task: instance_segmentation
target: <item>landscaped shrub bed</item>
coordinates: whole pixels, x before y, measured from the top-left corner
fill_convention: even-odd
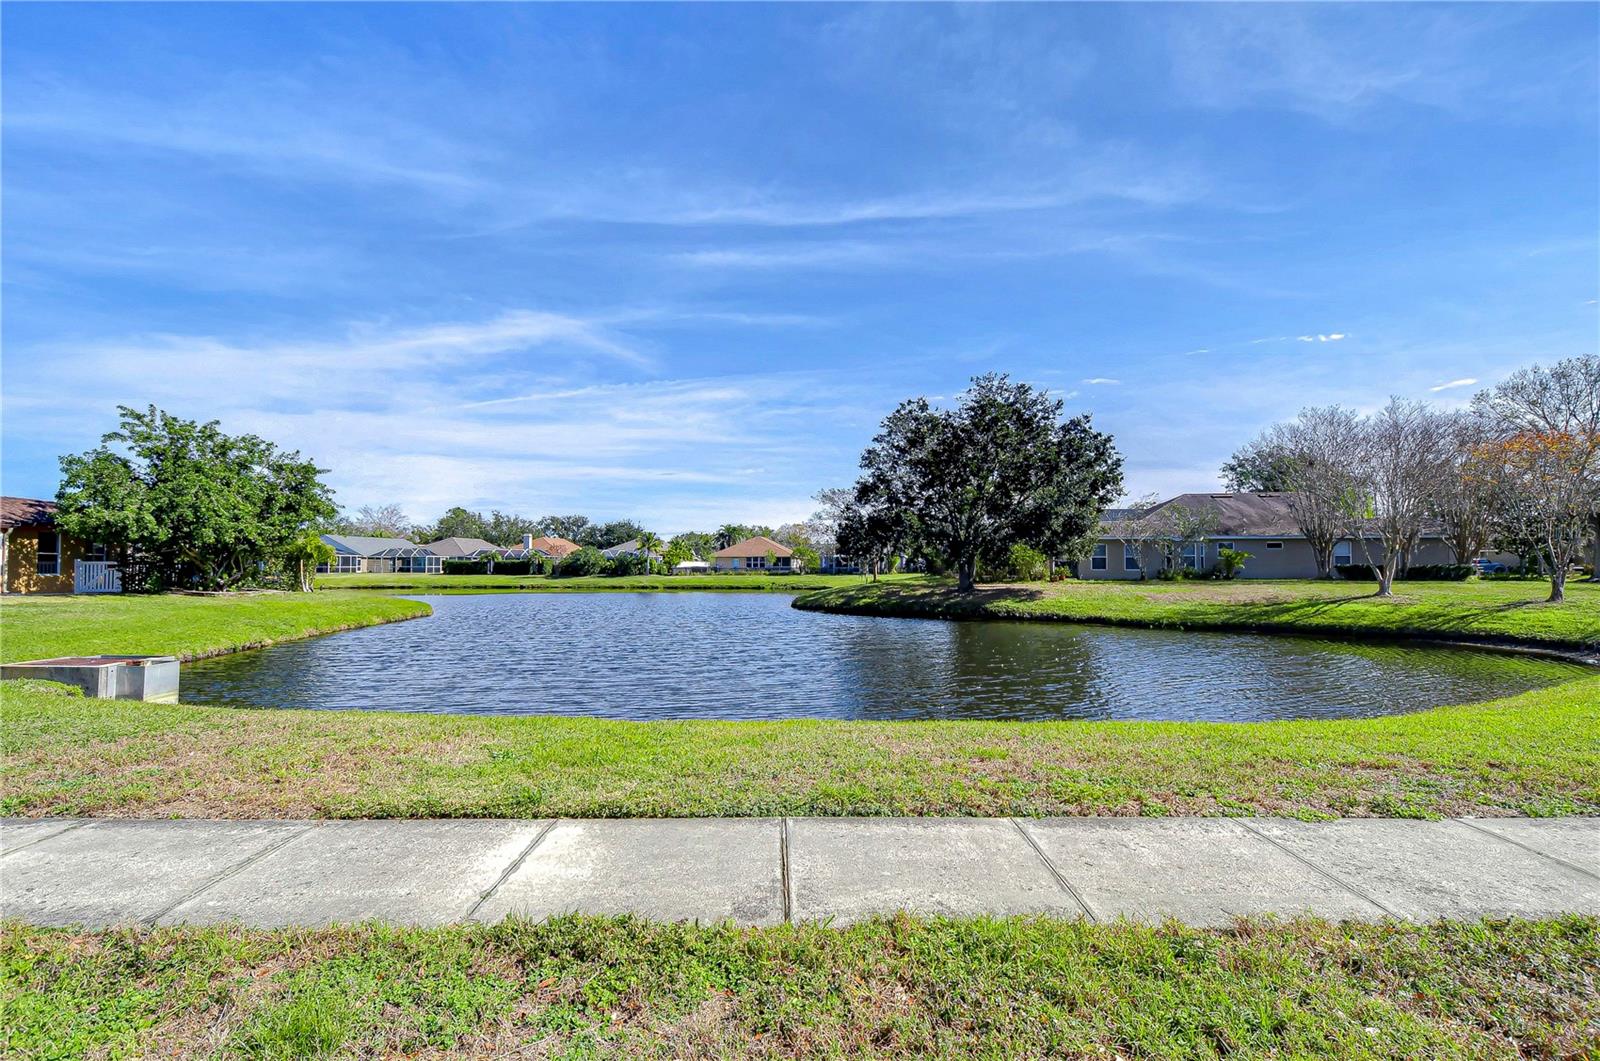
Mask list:
[[[1476,569],[1471,565],[1441,564],[1437,565],[1414,565],[1396,577],[1401,580],[1416,581],[1464,581],[1474,576]],[[1360,564],[1336,565],[1335,572],[1339,577],[1353,581],[1377,581],[1376,568],[1372,565]]]

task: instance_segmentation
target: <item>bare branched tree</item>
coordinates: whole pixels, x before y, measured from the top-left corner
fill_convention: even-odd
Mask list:
[[[1161,555],[1164,570],[1175,571],[1182,567],[1184,553],[1190,546],[1198,543],[1217,529],[1218,521],[1216,513],[1208,508],[1194,508],[1174,503],[1161,506],[1149,517],[1160,534],[1155,543]]]
[[[1361,420],[1353,411],[1338,405],[1303,409],[1296,420],[1271,427],[1250,446],[1251,452],[1270,455],[1279,481],[1288,492],[1288,506],[1313,553],[1319,578],[1333,576],[1333,551],[1338,542],[1351,534],[1366,505],[1355,480],[1355,457],[1359,442]]]
[[[1107,529],[1126,549],[1131,548],[1135,556],[1141,581],[1150,577],[1148,566],[1152,556],[1160,553],[1161,543],[1168,530],[1159,514],[1160,494],[1150,493],[1135,499],[1124,517],[1111,523]]]
[[[1362,421],[1353,462],[1362,492],[1370,501],[1372,512],[1367,533],[1360,536],[1365,551],[1371,534],[1383,547],[1381,561],[1373,563],[1379,582],[1378,597],[1391,596],[1394,578],[1414,550],[1431,515],[1438,507],[1441,490],[1451,472],[1453,426],[1449,415],[1424,404],[1393,397],[1383,409]]]
[[[383,537],[406,538],[413,529],[412,523],[400,505],[391,503],[378,506],[364,505],[354,513],[345,517],[343,522],[349,533]]]
[[[1476,396],[1474,407],[1495,426],[1493,453],[1504,494],[1503,503],[1520,517],[1539,544],[1551,574],[1550,602],[1563,601],[1567,571],[1577,558],[1600,509],[1600,355],[1564,359],[1547,369],[1537,365],[1518,371],[1497,386]]]
[[[1450,472],[1440,490],[1434,515],[1441,525],[1443,535],[1456,564],[1468,564],[1488,546],[1493,528],[1500,484],[1492,454],[1493,431],[1491,422],[1468,411],[1453,414],[1450,444]]]

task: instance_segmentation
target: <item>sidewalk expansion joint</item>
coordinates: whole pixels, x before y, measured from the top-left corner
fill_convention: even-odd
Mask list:
[[[1600,880],[1600,876],[1582,867],[1534,847],[1463,818],[1454,818],[1450,820],[1477,832],[1507,843],[1594,880]]]
[[[81,819],[70,824],[57,832],[20,844],[6,847],[0,851],[0,857],[13,853],[65,834],[74,830],[93,823],[95,819]]]
[[[782,892],[782,915],[785,923],[792,923],[792,891],[789,840],[789,820],[786,815],[780,819],[780,872]]]
[[[558,823],[560,819],[551,819],[543,825],[529,843],[507,867],[487,890],[483,892],[461,920],[470,922],[475,918],[478,912],[504,882],[520,867]]]
[[[322,823],[318,821],[313,821],[268,844],[258,851],[217,873],[194,889],[152,914],[142,919],[145,924],[153,926],[161,919],[205,892],[318,828]]]
[[[1251,825],[1247,819],[1240,817],[1228,819],[1235,822],[1256,836],[1302,864],[1314,872],[1356,896],[1368,902],[1388,916],[1398,919],[1404,919],[1401,915],[1369,893],[1303,856],[1277,840]]]
[[[1058,883],[1075,901],[1091,923],[1097,923],[1101,920],[1087,901],[1055,865],[1020,821],[1014,817],[1008,819]]]

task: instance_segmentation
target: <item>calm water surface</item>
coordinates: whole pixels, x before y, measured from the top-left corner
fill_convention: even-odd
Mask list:
[[[1578,665],[1471,650],[1369,645],[1307,639],[1013,622],[953,622],[830,615],[793,610],[787,594],[605,592],[419,597],[435,609],[429,618],[347,632],[189,664],[181,677],[184,700],[249,706],[503,714],[587,715],[629,719],[922,718],[1217,720],[1362,717],[1489,699],[1587,674]]]

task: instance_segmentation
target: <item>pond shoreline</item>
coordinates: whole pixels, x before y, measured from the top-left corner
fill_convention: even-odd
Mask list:
[[[1326,622],[1299,622],[1289,619],[1259,619],[1163,613],[1160,605],[1150,606],[1147,615],[1122,615],[1090,610],[1032,610],[1050,604],[1050,597],[1037,602],[999,595],[1009,591],[1034,591],[1030,588],[997,586],[961,596],[951,589],[928,595],[928,587],[874,586],[869,585],[836,591],[819,591],[798,596],[790,606],[803,611],[858,616],[967,622],[1055,623],[1158,630],[1249,634],[1347,641],[1377,645],[1426,645],[1483,650],[1539,657],[1600,669],[1600,641],[1462,630],[1442,631],[1421,626]],[[1214,605],[1216,612],[1262,606],[1258,601]],[[1559,607],[1582,608],[1585,604],[1570,600]],[[1308,598],[1304,603],[1318,603],[1317,598]]]

